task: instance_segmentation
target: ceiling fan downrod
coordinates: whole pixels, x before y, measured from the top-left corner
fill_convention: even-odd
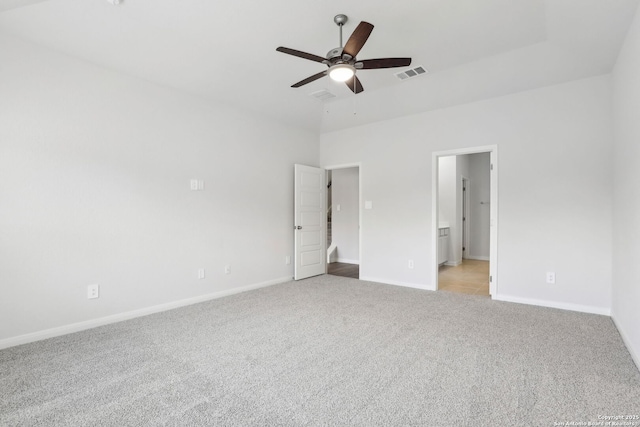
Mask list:
[[[339,14],[334,17],[334,21],[339,27],[339,42],[340,40],[339,47],[343,49],[343,31],[342,33],[343,26],[348,20],[347,16],[343,14]]]

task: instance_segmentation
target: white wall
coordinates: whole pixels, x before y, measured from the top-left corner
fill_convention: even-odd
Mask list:
[[[193,97],[119,74],[22,42],[1,36],[0,41],[0,241],[0,345],[10,343],[18,336],[153,306],[292,277],[292,265],[285,265],[285,255],[293,255],[293,163],[317,165],[317,136],[218,105],[208,105]],[[101,286],[100,299],[86,300],[86,286],[95,282]],[[190,178],[205,180],[205,190],[196,192],[189,189]],[[206,280],[197,280],[197,268],[206,268]],[[224,264],[231,265],[231,275],[224,275]]]
[[[364,211],[362,220],[361,277],[385,282],[432,289],[431,218],[431,152],[497,144],[499,162],[498,177],[499,193],[498,298],[605,313],[609,312],[611,299],[612,139],[610,77],[602,76],[436,111],[371,124],[321,135],[320,165],[361,162],[362,199],[372,201],[373,209]],[[556,271],[556,285],[545,284],[546,271]],[[407,259],[415,259],[415,269],[407,268]]]
[[[468,190],[469,194],[469,245],[466,256],[471,259],[479,259],[488,260],[490,253],[490,205],[486,203],[490,202],[490,153],[478,153],[465,156],[469,158],[469,186]]]
[[[354,264],[359,264],[359,172],[358,168],[346,168],[332,170],[332,241],[337,247],[337,261]],[[337,210],[339,204],[341,210]]]
[[[638,116],[640,109],[640,10],[639,8],[622,49],[613,73],[613,99],[615,140],[614,151],[614,181],[615,185],[614,198],[613,245],[613,288],[612,315],[638,366],[640,367],[640,275],[640,197],[639,185],[640,181],[640,123]]]

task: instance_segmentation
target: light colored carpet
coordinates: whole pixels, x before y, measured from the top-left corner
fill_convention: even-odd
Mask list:
[[[333,276],[322,276],[298,282],[291,282],[78,333],[0,351],[0,426],[278,425],[554,426],[554,422],[598,421],[600,415],[640,414],[640,376],[609,317],[491,301],[484,297],[401,288]]]

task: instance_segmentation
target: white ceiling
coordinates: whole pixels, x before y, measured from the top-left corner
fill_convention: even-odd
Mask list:
[[[103,0],[0,0],[0,31],[121,72],[189,92],[203,98],[251,110],[315,132],[325,132],[382,119],[439,108],[610,72],[639,0],[405,0],[301,1],[287,0],[222,2],[209,0],[124,0],[116,7]],[[345,41],[361,19],[376,25],[358,59],[412,56],[412,66],[422,65],[431,73],[401,83],[393,74],[403,69],[358,71],[365,92],[355,96],[346,87],[324,78],[295,90],[290,85],[324,69],[324,65],[274,51],[280,45],[322,56],[339,44],[337,27],[332,18],[340,12],[350,16],[344,30]],[[338,97],[324,103],[308,96],[311,92],[327,89]]]

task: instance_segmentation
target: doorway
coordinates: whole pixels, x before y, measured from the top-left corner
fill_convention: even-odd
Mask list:
[[[326,214],[327,224],[327,274],[358,279],[360,274],[360,167],[353,166],[347,166],[327,168],[327,210]]]
[[[434,265],[433,278],[436,289],[479,295],[496,296],[497,289],[497,146],[489,146],[433,153],[433,230],[435,238],[433,243]]]

